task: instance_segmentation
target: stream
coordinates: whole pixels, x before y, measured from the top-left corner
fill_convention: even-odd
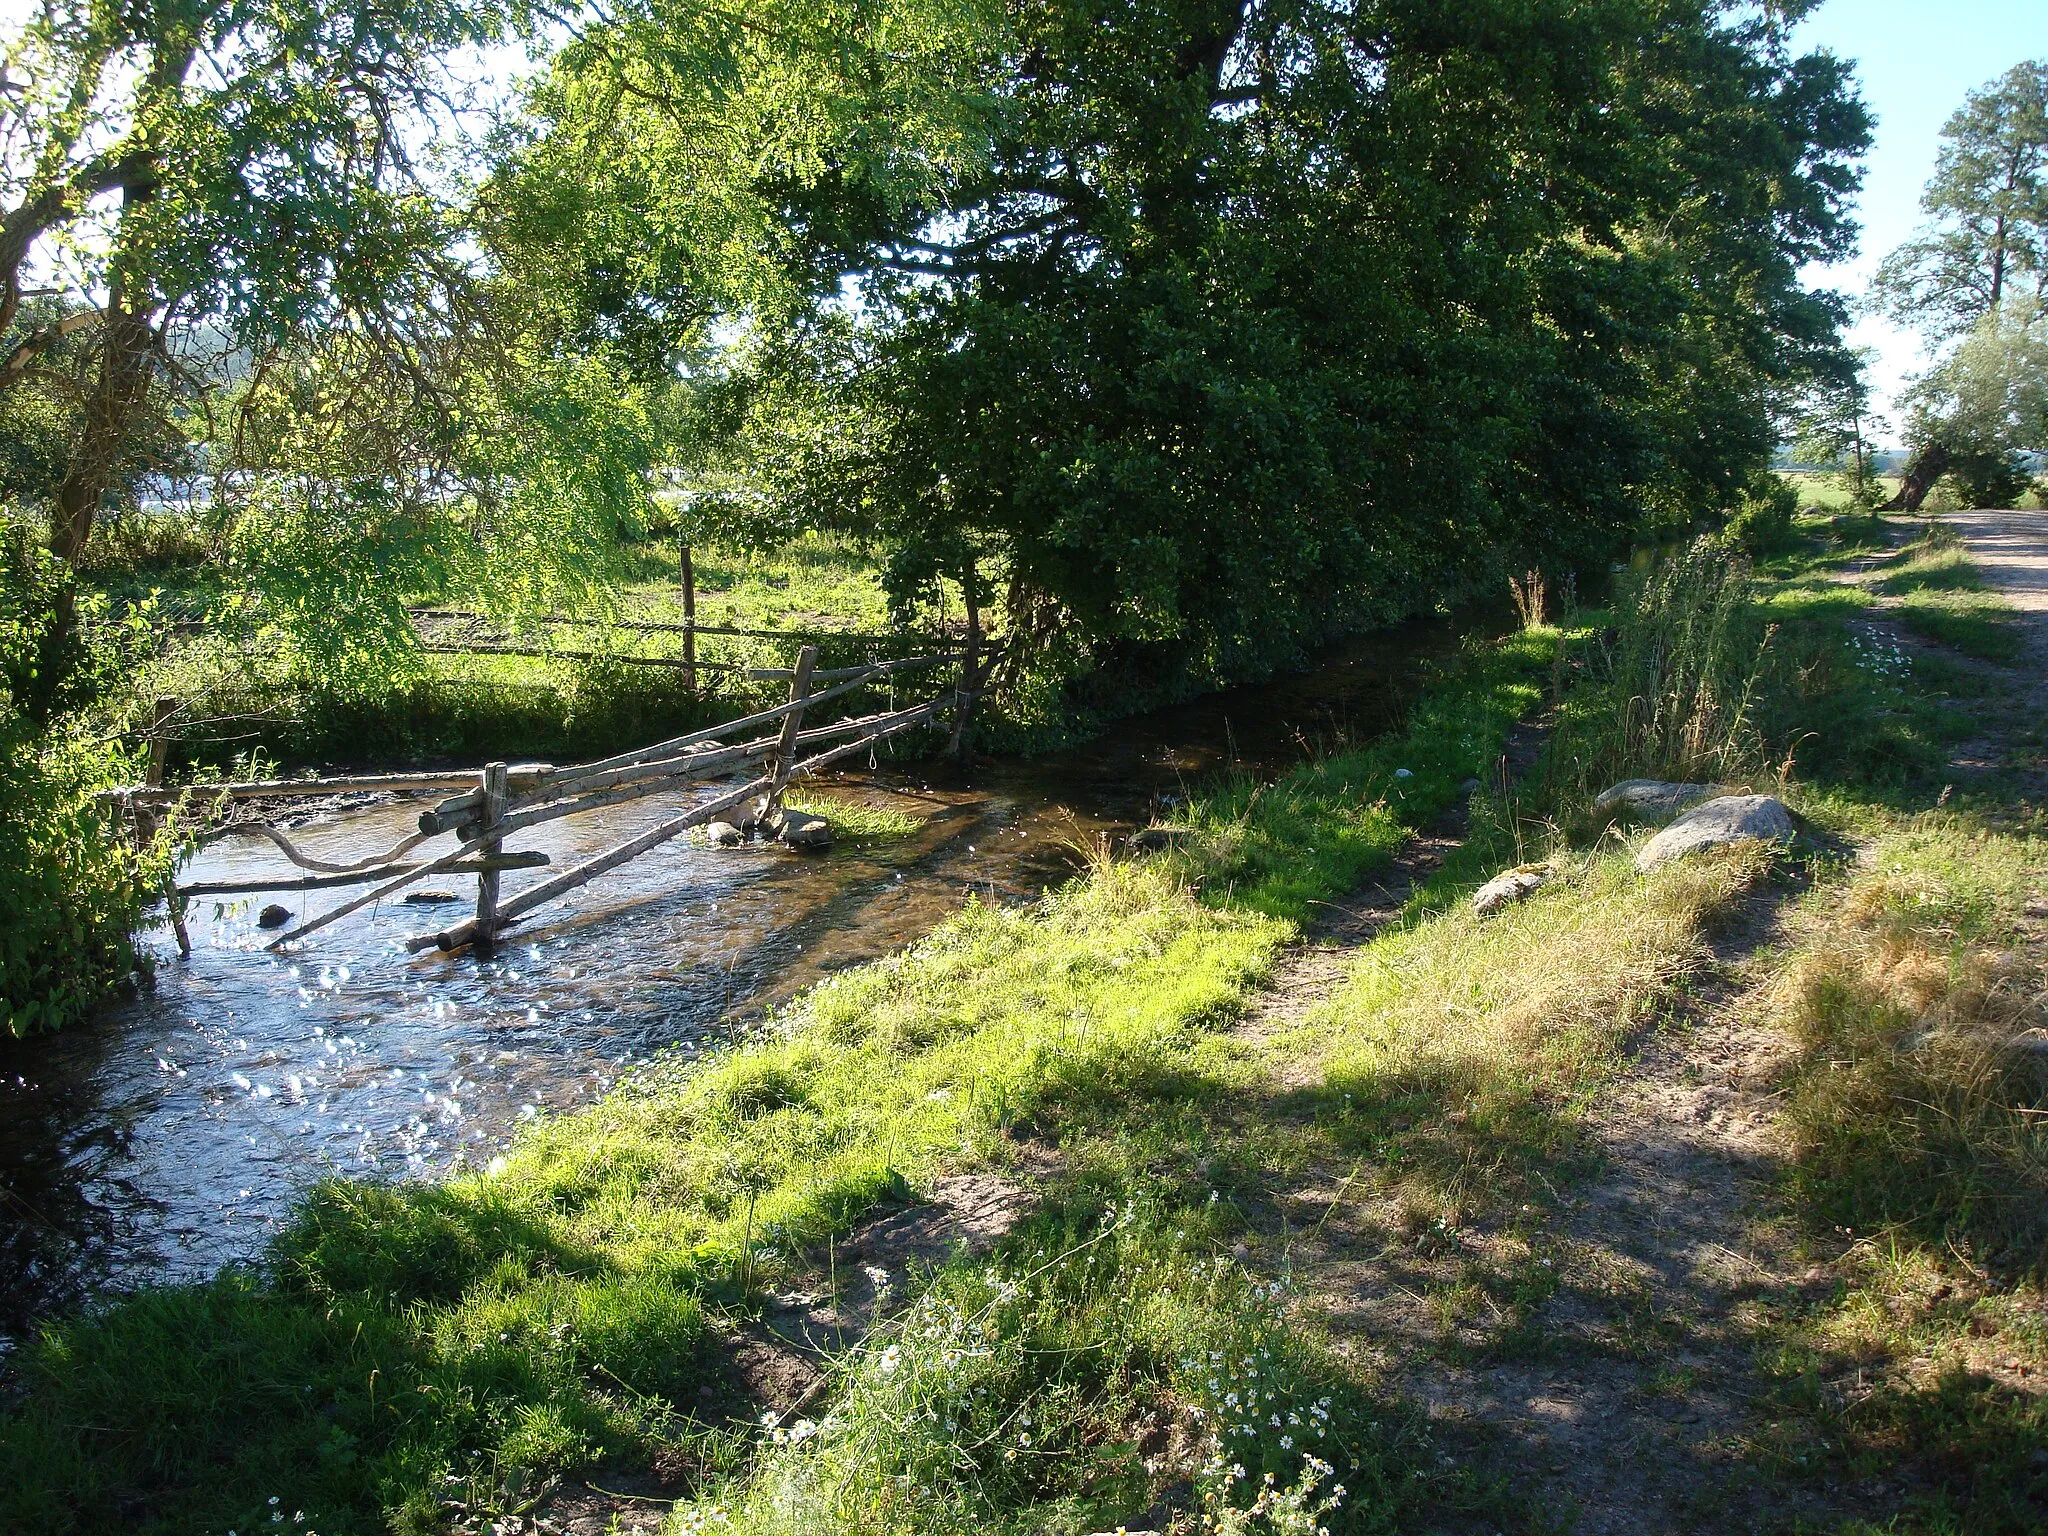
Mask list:
[[[425,1178],[489,1160],[531,1119],[588,1104],[654,1052],[717,1047],[735,1015],[759,1013],[828,973],[904,947],[977,893],[985,900],[1028,901],[1073,872],[1076,848],[1139,826],[1233,763],[1266,775],[1286,769],[1323,741],[1370,736],[1396,718],[1434,661],[1456,648],[1461,625],[1428,619],[1351,642],[1302,672],[1123,720],[1085,747],[1050,757],[984,762],[968,773],[913,762],[814,781],[820,797],[861,800],[918,817],[919,831],[804,856],[770,845],[716,850],[686,835],[538,911],[488,962],[433,952],[408,956],[400,940],[463,916],[467,906],[373,905],[308,938],[299,954],[272,956],[255,914],[271,900],[310,914],[342,900],[346,890],[193,901],[189,961],[154,933],[155,981],[87,1026],[31,1041],[0,1041],[0,1349],[45,1317],[142,1282],[193,1280],[259,1255],[306,1185],[323,1177]],[[720,791],[702,787],[544,824],[512,840],[565,866]],[[339,814],[293,833],[315,856],[352,857],[410,832],[422,802],[404,798]],[[202,881],[291,873],[267,840],[236,836],[207,847],[184,871]],[[474,881],[431,879],[469,900]],[[508,896],[533,876],[507,875]]]

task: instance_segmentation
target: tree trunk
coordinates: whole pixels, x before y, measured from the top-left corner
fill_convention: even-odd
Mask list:
[[[1885,511],[1918,512],[1931,489],[1951,464],[1950,450],[1942,442],[1936,441],[1927,444],[1915,452],[1906,467],[1899,492],[1879,509]]]
[[[84,427],[59,485],[52,517],[50,547],[66,565],[75,565],[84,549],[101,504],[115,485],[146,405],[152,369],[153,334],[147,315],[130,309],[118,285],[105,312],[98,376],[86,404]]]

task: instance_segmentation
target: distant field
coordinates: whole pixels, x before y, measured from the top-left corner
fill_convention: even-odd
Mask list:
[[[1802,507],[1832,511],[1848,508],[1851,504],[1849,492],[1834,475],[1802,472],[1784,472],[1783,478],[1799,492]],[[1898,491],[1900,481],[1898,476],[1878,476],[1873,479],[1882,489],[1887,499]]]

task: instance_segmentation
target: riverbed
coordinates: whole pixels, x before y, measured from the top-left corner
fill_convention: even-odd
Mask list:
[[[1028,761],[987,761],[966,772],[929,764],[876,765],[817,783],[819,795],[887,807],[916,819],[916,832],[802,855],[771,845],[718,850],[690,837],[671,842],[538,912],[490,959],[404,951],[405,936],[442,927],[466,908],[377,904],[316,933],[295,954],[272,955],[255,916],[271,900],[310,915],[342,899],[335,891],[195,901],[188,923],[194,953],[181,960],[164,935],[151,935],[154,981],[89,1025],[35,1041],[0,1043],[0,1337],[18,1337],[39,1318],[138,1283],[197,1279],[259,1256],[305,1187],[323,1177],[428,1178],[489,1160],[531,1120],[586,1105],[655,1053],[708,1051],[824,974],[886,954],[924,933],[967,900],[1028,902],[1073,872],[1079,849],[1143,825],[1231,766],[1271,775],[1335,740],[1360,740],[1388,726],[1459,634],[1451,621],[1420,621],[1342,647],[1306,671],[1122,721],[1083,749]],[[544,824],[513,840],[566,866],[719,791],[700,788]],[[341,813],[293,834],[316,855],[351,858],[410,832],[421,803],[397,800]],[[268,841],[240,836],[209,846],[185,868],[185,878],[212,881],[290,873]],[[507,895],[531,877],[508,875]]]

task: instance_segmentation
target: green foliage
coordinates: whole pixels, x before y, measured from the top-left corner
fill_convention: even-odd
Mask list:
[[[1894,320],[1945,340],[1964,335],[2013,295],[2040,294],[2048,271],[2048,61],[2018,63],[2003,76],[1970,94],[1944,126],[1935,171],[1921,197],[1930,225],[1924,233],[1884,258],[1872,294]]]
[[[1024,1511],[1037,1528],[1108,1529],[1135,1518],[1179,1479],[1193,1483],[1205,1529],[1313,1536],[1319,1526],[1347,1533],[1391,1530],[1401,1465],[1371,1419],[1383,1413],[1286,1319],[1283,1286],[1256,1283],[1237,1266],[1203,1254],[1201,1215],[1147,1204],[1109,1205],[1091,1233],[1071,1208],[1030,1225],[1009,1264],[942,1269],[916,1304],[841,1364],[835,1407],[821,1420],[779,1425],[747,1479],[681,1507],[683,1527],[762,1535],[802,1531],[943,1536],[1005,1528]]]
[[[93,792],[113,782],[125,763],[108,745],[88,740],[75,710],[113,658],[94,654],[76,633],[65,643],[85,656],[52,657],[51,616],[70,587],[66,574],[11,516],[0,527],[0,1029],[17,1036],[60,1028],[85,1018],[137,963],[129,938],[164,871],[167,849],[160,843],[139,855],[124,842],[93,800]]]
[[[775,145],[751,190],[785,198],[775,217],[749,229],[803,304],[754,326],[704,384],[705,419],[736,434],[717,464],[786,522],[880,537],[900,606],[926,601],[941,576],[995,596],[1056,669],[1149,664],[1200,677],[1268,670],[1327,633],[1414,611],[1533,564],[1564,565],[1609,549],[1642,514],[1685,526],[1744,482],[1768,451],[1762,399],[1825,351],[1834,309],[1796,286],[1798,264],[1842,245],[1840,202],[1867,127],[1837,60],[1787,58],[1776,23],[1687,8],[1652,23],[1634,7],[1330,5],[1193,10],[1162,0],[1135,8],[1046,1],[971,28],[937,69],[922,7],[883,7],[911,42],[877,77],[913,70],[920,113],[883,176],[873,140],[854,134],[838,175],[811,171],[820,127],[835,128],[848,86],[828,75],[817,117],[785,122],[781,93],[816,70],[810,32],[777,19],[744,48],[700,22],[651,8],[563,56],[537,161],[620,224],[585,222],[589,271],[656,262],[678,271],[711,242],[648,228],[637,208],[682,208],[678,229],[696,231],[697,177],[728,186],[730,146]],[[636,69],[665,82],[659,98],[620,83]],[[844,29],[852,58],[870,44],[865,19]],[[624,160],[610,150],[620,120],[635,124]]]
[[[1802,538],[1793,521],[1799,509],[1799,490],[1774,473],[1758,476],[1744,487],[1726,524],[1728,536],[1752,557],[1780,554],[1797,547]]]
[[[1365,873],[1389,860],[1414,828],[1428,825],[1459,798],[1467,781],[1490,772],[1507,729],[1542,699],[1538,680],[1553,661],[1562,638],[1554,631],[1530,629],[1497,644],[1472,648],[1455,665],[1449,678],[1427,693],[1412,712],[1406,731],[1391,740],[1323,757],[1272,784],[1237,777],[1198,801],[1187,820],[1197,835],[1194,861],[1210,900],[1302,923],[1310,919],[1319,905],[1354,888]]]

